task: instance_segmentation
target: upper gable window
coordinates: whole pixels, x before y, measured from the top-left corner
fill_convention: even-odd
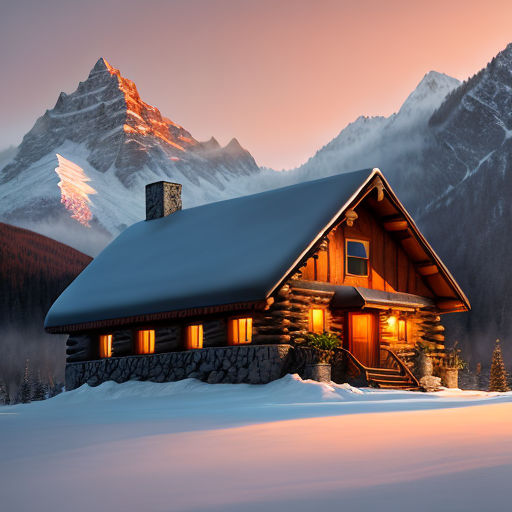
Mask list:
[[[368,276],[369,262],[369,242],[360,240],[346,239],[346,274],[356,276]]]

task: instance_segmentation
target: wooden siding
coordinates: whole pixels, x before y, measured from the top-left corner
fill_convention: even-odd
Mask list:
[[[308,259],[306,265],[301,269],[302,279],[327,282],[339,285],[360,286],[384,291],[409,293],[432,298],[433,292],[428,288],[403,249],[382,226],[376,218],[361,205],[357,210],[358,217],[352,228],[343,224],[329,233],[328,238],[327,250],[321,250],[314,256]],[[366,240],[370,242],[369,255],[369,276],[361,277],[346,275],[345,264],[345,242],[346,238]]]

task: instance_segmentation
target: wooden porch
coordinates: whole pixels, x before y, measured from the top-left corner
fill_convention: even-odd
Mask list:
[[[373,367],[367,366],[357,359],[352,352],[344,348],[337,348],[332,368],[332,377],[335,382],[350,382],[355,385],[363,386],[365,385],[385,389],[392,389],[411,390],[418,391],[422,389],[418,381],[407,365],[398,355],[388,348],[380,347],[380,363],[378,367]]]

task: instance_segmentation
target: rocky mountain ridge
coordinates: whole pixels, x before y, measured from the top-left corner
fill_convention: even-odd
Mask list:
[[[471,301],[473,309],[470,313],[449,315],[444,320],[448,327],[447,342],[459,340],[472,361],[487,361],[495,338],[512,339],[512,282],[510,278],[512,207],[509,199],[512,194],[512,44],[510,44],[483,69],[462,84],[442,74],[430,72],[406,101],[398,113],[388,118],[358,118],[297,171],[304,176],[320,176],[346,169],[377,166],[383,171],[430,242],[459,282]],[[512,357],[512,345],[504,344],[506,357]]]
[[[512,336],[512,280],[510,276],[512,237],[510,230],[512,221],[512,109],[512,43],[482,70],[450,94],[428,123],[435,136],[438,150],[426,161],[426,172],[443,172],[451,177],[451,185],[420,213],[418,220],[424,231],[457,277],[472,301],[473,311],[456,319],[447,319],[455,338],[470,340],[472,355],[478,359],[488,358],[494,338],[501,337],[504,341],[504,352],[508,357],[512,357],[512,347],[507,342]]]
[[[198,141],[184,128],[162,115],[158,109],[144,102],[133,83],[101,57],[86,78],[72,94],[61,93],[54,107],[43,114],[23,139],[14,156],[0,171],[0,219],[44,232],[41,222],[65,224],[59,235],[71,229],[77,237],[82,237],[83,230],[76,224],[82,222],[72,209],[75,204],[81,210],[90,209],[90,221],[82,223],[106,239],[118,234],[124,227],[144,217],[144,185],[162,179],[184,183],[184,201],[186,206],[224,198],[230,181],[259,174],[259,168],[252,156],[234,138],[224,148],[214,139],[203,143]],[[66,198],[61,192],[83,191],[82,185],[86,180],[94,191],[95,196],[80,194]],[[71,164],[62,172],[56,171],[60,163],[57,154]],[[62,174],[68,177],[63,188]],[[76,175],[68,174],[72,166]],[[63,239],[73,245],[73,239]],[[71,181],[79,176],[78,184]]]
[[[417,195],[410,183],[418,182],[418,188],[429,188],[429,178],[423,171],[423,153],[434,143],[428,125],[429,118],[441,104],[446,96],[461,84],[458,80],[442,73],[430,71],[422,79],[414,90],[404,102],[398,112],[388,117],[379,116],[373,117],[361,116],[345,128],[331,141],[322,148],[301,167],[296,171],[301,175],[308,178],[332,174],[345,170],[372,167],[379,167],[385,174],[393,186],[401,192],[401,198],[412,211],[416,210],[423,202],[417,200]],[[435,192],[428,200],[436,199]]]

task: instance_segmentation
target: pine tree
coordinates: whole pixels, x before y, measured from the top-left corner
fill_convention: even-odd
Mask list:
[[[32,401],[36,401],[45,400],[47,397],[47,386],[43,383],[41,379],[40,372],[38,372],[37,380],[35,382],[33,386],[32,393],[32,398],[31,396]]]
[[[501,340],[497,339],[493,353],[490,376],[489,391],[493,391],[502,392],[510,391],[507,380],[507,374],[504,363],[501,350],[500,341]]]
[[[31,401],[32,393],[32,385],[30,377],[29,360],[27,359],[26,361],[23,381],[20,387],[19,392],[19,401],[22,403],[28,403]]]
[[[9,389],[7,385],[6,385],[4,381],[0,381],[0,405],[7,405],[10,403],[9,394]]]

